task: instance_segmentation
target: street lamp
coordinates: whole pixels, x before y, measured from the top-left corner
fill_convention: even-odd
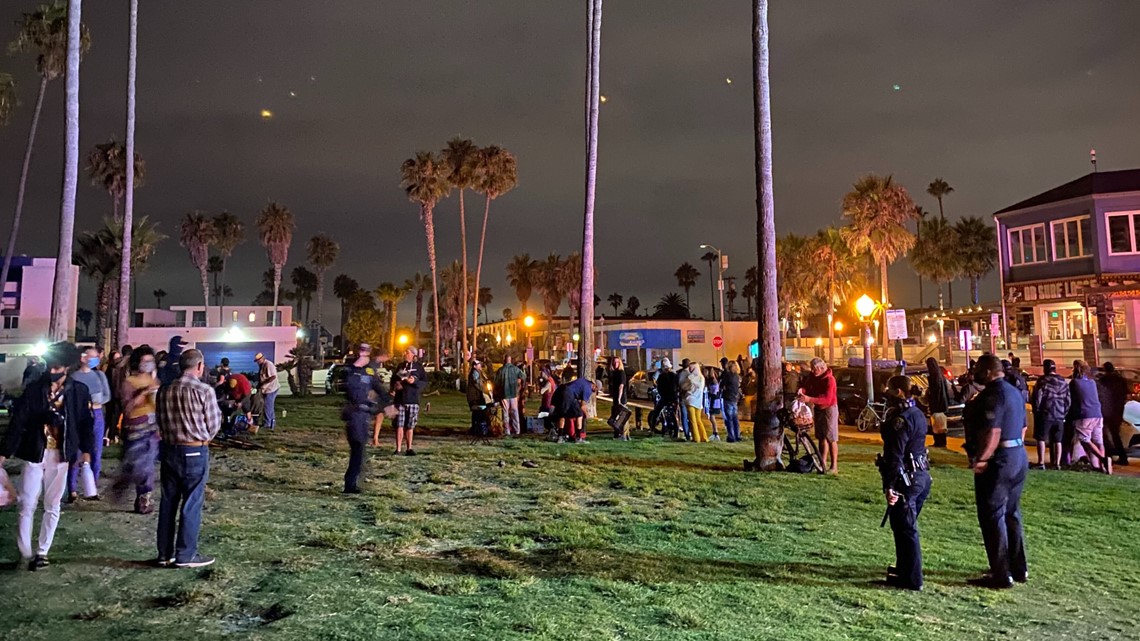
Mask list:
[[[535,319],[532,315],[528,314],[523,318],[523,323],[526,332],[527,348],[527,354],[528,372],[532,382],[534,379],[534,354],[531,331],[535,323]]]
[[[856,302],[855,307],[863,326],[864,331],[863,342],[863,349],[864,367],[867,401],[868,406],[874,399],[874,388],[871,350],[872,340],[872,325],[871,318],[877,306],[874,300],[864,293]]]
[[[725,338],[724,301],[724,260],[721,250],[709,244],[701,244],[700,249],[710,249],[716,252],[718,259],[718,284],[720,312],[720,334],[723,342]],[[727,353],[727,343],[726,342],[721,346],[725,356]]]
[[[407,334],[401,333],[397,338],[398,345],[402,347],[408,345],[410,338]]]

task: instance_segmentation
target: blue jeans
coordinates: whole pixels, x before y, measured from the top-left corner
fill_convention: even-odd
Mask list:
[[[105,434],[105,417],[103,408],[96,408],[92,410],[94,419],[92,452],[88,452],[91,457],[90,466],[97,483],[101,473],[101,464],[103,448],[103,441]],[[68,493],[77,492],[77,480],[79,469],[78,460],[70,463],[67,478],[67,487]]]
[[[738,407],[736,403],[725,401],[722,408],[727,438],[728,442],[737,442],[741,440],[740,429],[740,425],[738,417]]]
[[[679,412],[681,419],[681,426],[686,440],[691,440],[691,430],[689,422],[688,413],[685,405],[682,401],[679,405]]]
[[[277,391],[264,394],[264,412],[262,418],[262,425],[271,429],[275,428],[275,401],[279,391]]]
[[[178,562],[190,562],[197,553],[201,516],[209,470],[208,446],[190,447],[163,443],[161,447],[161,481],[162,493],[157,532],[157,545],[160,560],[174,559]]]

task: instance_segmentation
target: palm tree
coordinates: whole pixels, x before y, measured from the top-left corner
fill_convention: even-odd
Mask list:
[[[294,215],[285,207],[271,201],[258,215],[255,222],[258,229],[260,243],[266,248],[268,258],[273,267],[273,291],[274,325],[280,325],[279,301],[282,270],[288,258],[288,251],[290,247],[295,227]]]
[[[710,284],[710,300],[711,314],[710,318],[716,318],[716,284],[714,276],[717,270],[713,268],[718,259],[718,255],[712,251],[708,251],[700,259],[708,264]]]
[[[204,212],[198,211],[193,211],[186,214],[180,228],[179,244],[187,249],[192,265],[199,271],[206,312],[206,322],[208,327],[209,321],[210,291],[208,279],[208,268],[209,250],[216,240],[216,231],[214,225]]]
[[[619,310],[624,301],[624,297],[620,294],[615,292],[610,294],[607,299],[607,301],[614,310],[614,314],[616,317],[619,313]]]
[[[686,307],[691,309],[689,296],[691,288],[695,285],[701,273],[688,262],[685,262],[675,271],[674,276],[676,277],[678,286],[684,289],[686,300]]]
[[[291,273],[291,281],[294,286],[294,293],[298,316],[303,316],[306,326],[309,321],[313,295],[317,290],[318,280],[316,274],[303,266],[296,266]]]
[[[209,257],[207,264],[207,273],[212,277],[212,290],[214,293],[214,305],[220,305],[220,297],[219,293],[221,286],[219,279],[221,273],[223,269],[223,261],[221,257],[216,255]]]
[[[937,199],[939,207],[939,217],[944,223],[945,219],[943,205],[943,198],[953,192],[954,188],[941,178],[937,178],[928,185],[927,193]],[[951,281],[947,281],[948,297],[949,303],[952,308],[953,305],[952,285]]]
[[[879,267],[882,309],[891,308],[889,296],[887,269],[898,257],[907,253],[915,244],[915,237],[907,228],[907,224],[916,219],[915,206],[905,188],[894,182],[891,176],[867,175],[858,180],[843,200],[842,211],[850,225],[841,231],[853,253],[869,252]],[[881,324],[883,335],[881,345],[886,346],[886,323]]]
[[[562,263],[557,275],[558,287],[567,300],[573,323],[572,327],[580,328],[580,334],[586,330],[583,325],[584,319],[581,313],[583,304],[581,298],[582,288],[581,283],[582,271],[581,267],[582,259],[580,254],[572,251]]]
[[[916,245],[922,243],[922,224],[930,214],[921,207],[917,205],[915,209],[916,217]],[[924,308],[923,276],[919,273],[918,280],[920,304],[920,308]]]
[[[621,315],[635,317],[640,307],[640,300],[635,296],[630,296],[626,302],[626,306]]]
[[[131,234],[134,223],[134,189],[143,183],[143,175],[142,164],[137,155],[135,147],[136,123],[137,39],[138,15],[138,0],[130,0],[129,23],[128,72],[126,131],[126,144],[124,157],[133,160],[125,163],[124,200],[124,217],[122,246],[124,254],[120,264],[118,315],[115,344],[124,343],[128,326],[132,280],[131,265],[131,251],[133,243]]]
[[[512,153],[498,146],[490,146],[480,150],[477,159],[477,168],[475,181],[473,187],[476,192],[485,195],[485,206],[475,278],[475,296],[474,307],[478,308],[482,266],[490,203],[495,199],[512,190],[517,184],[517,160]],[[478,318],[476,313],[473,336],[477,336]]]
[[[234,215],[226,210],[214,217],[212,221],[215,229],[217,257],[221,263],[220,276],[220,281],[216,284],[219,288],[220,297],[218,302],[220,310],[220,316],[224,318],[224,305],[227,295],[225,272],[228,261],[236,247],[245,242],[245,225]]]
[[[115,240],[104,228],[94,232],[83,232],[77,239],[74,260],[81,273],[94,281],[96,286],[95,324],[96,342],[103,342],[107,323],[110,317],[112,290],[112,279],[118,268],[119,259],[115,247]]]
[[[759,276],[757,267],[753,266],[747,269],[745,275],[745,284],[742,293],[746,300],[748,309],[748,317],[754,320],[753,312],[753,305],[758,294],[759,288]]]
[[[432,281],[428,276],[417,272],[413,277],[405,281],[404,288],[415,296],[415,313],[414,336],[413,341],[417,347],[419,343],[421,330],[424,295],[432,290]]]
[[[487,287],[481,287],[478,293],[478,297],[483,310],[484,322],[489,322],[488,306],[493,302],[493,294],[491,288]]]
[[[978,284],[980,279],[993,270],[997,265],[998,256],[996,234],[993,226],[987,224],[979,217],[966,217],[959,220],[955,225],[959,243],[957,253],[960,263],[960,273],[970,279],[972,301],[976,306],[979,302]]]
[[[0,274],[0,283],[7,282],[20,224],[32,156],[45,94],[49,82],[63,75],[68,68],[69,42],[68,37],[70,26],[68,18],[68,4],[63,0],[57,0],[50,5],[42,5],[36,11],[24,14],[19,33],[9,46],[9,50],[14,53],[35,53],[37,57],[37,70],[40,75],[40,83],[26,147],[18,189],[14,216]],[[85,25],[78,24],[78,57],[90,48],[91,41],[90,34]],[[77,57],[75,64],[77,68],[79,62]]]
[[[384,331],[385,345],[389,350],[394,350],[396,334],[398,305],[407,293],[406,289],[389,282],[383,282],[374,291],[376,297],[383,305],[383,313],[387,323]]]
[[[12,76],[8,73],[0,73],[0,125],[7,125],[11,114],[18,103],[16,88],[16,83]]]
[[[858,256],[852,254],[839,229],[830,226],[819,231],[812,240],[810,256],[813,289],[813,293],[824,300],[828,309],[828,361],[834,363],[834,318],[836,307],[843,304],[852,295],[859,283],[862,264]]]
[[[940,217],[922,222],[919,226],[922,231],[920,241],[916,241],[909,255],[910,262],[915,272],[935,282],[938,288],[938,308],[943,309],[942,285],[957,275],[959,271],[958,259],[960,246],[956,229]]]
[[[169,294],[163,289],[160,288],[153,291],[152,293],[156,300],[156,307],[161,309],[163,299]]]
[[[673,292],[662,297],[655,306],[653,315],[655,318],[674,319],[683,319],[691,317],[686,301],[677,293]]]
[[[463,300],[467,299],[467,277],[468,269],[464,194],[465,190],[473,186],[478,175],[480,151],[471,140],[457,137],[451,139],[440,153],[441,158],[449,167],[449,180],[452,186],[458,190],[461,249],[461,261]],[[461,323],[463,328],[461,349],[465,358],[469,352],[466,329],[467,325],[467,308],[464,304],[461,314]],[[477,309],[475,313],[477,326]]]
[[[435,320],[434,345],[434,357],[437,361],[441,360],[439,321],[439,292],[438,275],[435,248],[435,234],[433,216],[433,210],[439,200],[449,195],[452,187],[449,181],[449,169],[447,164],[430,152],[417,152],[416,156],[405,161],[401,167],[401,184],[410,200],[419,204],[421,220],[424,224],[429,262],[432,278],[433,304],[433,316]]]
[[[84,308],[78,308],[76,318],[77,322],[83,324],[84,328],[84,337],[90,337],[90,325],[93,319],[93,314],[91,310]]]
[[[309,262],[312,266],[317,278],[317,297],[318,307],[317,320],[320,325],[323,319],[323,305],[324,277],[326,272],[335,262],[339,254],[339,245],[329,235],[321,233],[311,238],[307,244],[306,248]]]
[[[772,412],[778,407],[782,385],[781,373],[777,287],[776,282],[776,236],[774,216],[772,165],[771,113],[769,77],[768,24],[767,16],[768,0],[753,0],[753,90],[757,219],[757,258],[760,269],[757,332],[762,366],[758,377],[757,426],[754,433],[756,459],[753,464],[755,468],[764,470],[773,469],[778,463],[782,442],[782,433],[777,424],[773,430]]]
[[[354,294],[360,289],[358,282],[345,274],[340,274],[335,277],[333,283],[333,288],[334,294],[340,301],[340,325],[339,334],[341,338],[341,349],[348,351],[345,339],[345,326],[349,311],[349,303]]]
[[[81,20],[82,0],[69,0],[67,15],[66,94],[66,129],[59,240],[53,285],[52,309],[49,325],[49,336],[52,341],[61,341],[67,338],[70,316],[67,311],[70,298],[70,270],[73,251],[75,214],[79,167],[79,85],[80,59],[84,40]]]
[[[100,188],[107,192],[112,200],[114,218],[118,219],[127,191],[128,168],[126,145],[113,140],[97,145],[87,156],[87,172],[92,186]],[[133,167],[135,188],[144,186],[146,164],[136,152]]]
[[[552,253],[544,260],[537,264],[537,277],[535,285],[542,299],[544,313],[548,319],[548,330],[546,334],[546,342],[548,346],[553,334],[554,326],[554,318],[561,306],[564,295],[559,276],[560,271],[564,268],[564,262],[560,256]]]
[[[529,300],[536,285],[536,281],[538,277],[539,263],[531,258],[528,254],[521,254],[513,257],[506,269],[509,286],[513,288],[521,306],[521,316],[526,317]]]
[[[726,285],[725,297],[727,301],[728,317],[732,319],[735,313],[734,307],[736,298],[738,297],[738,293],[736,285],[736,277],[725,277]]]
[[[788,326],[795,322],[797,340],[801,337],[802,324],[800,319],[807,310],[813,295],[813,284],[816,276],[815,267],[810,261],[811,246],[807,237],[790,233],[776,239],[776,255],[778,286],[778,299]]]
[[[580,293],[578,297],[581,307],[578,314],[582,321],[580,333],[578,372],[581,377],[593,371],[594,357],[594,335],[593,331],[595,286],[594,243],[594,226],[598,144],[600,92],[600,57],[602,14],[602,0],[590,0],[588,15],[589,34],[587,88],[586,117],[586,174],[583,240],[581,259]],[[592,397],[590,408],[595,407]]]

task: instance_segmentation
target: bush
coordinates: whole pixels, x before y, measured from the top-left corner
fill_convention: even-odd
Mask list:
[[[456,382],[459,376],[457,372],[432,371],[428,373],[428,391],[445,391],[457,389]]]

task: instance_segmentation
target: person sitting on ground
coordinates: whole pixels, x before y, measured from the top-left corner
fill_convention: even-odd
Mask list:
[[[552,396],[553,416],[560,435],[560,442],[566,442],[585,443],[587,438],[582,423],[585,415],[583,409],[584,402],[575,394],[573,371],[569,368],[565,368],[562,373],[562,384],[557,387]]]
[[[246,376],[240,373],[229,373],[224,380],[224,386],[226,390],[226,410],[222,413],[228,419],[237,412],[244,414],[251,433],[257,434],[257,427],[252,422],[251,404],[252,388],[251,383]]]

